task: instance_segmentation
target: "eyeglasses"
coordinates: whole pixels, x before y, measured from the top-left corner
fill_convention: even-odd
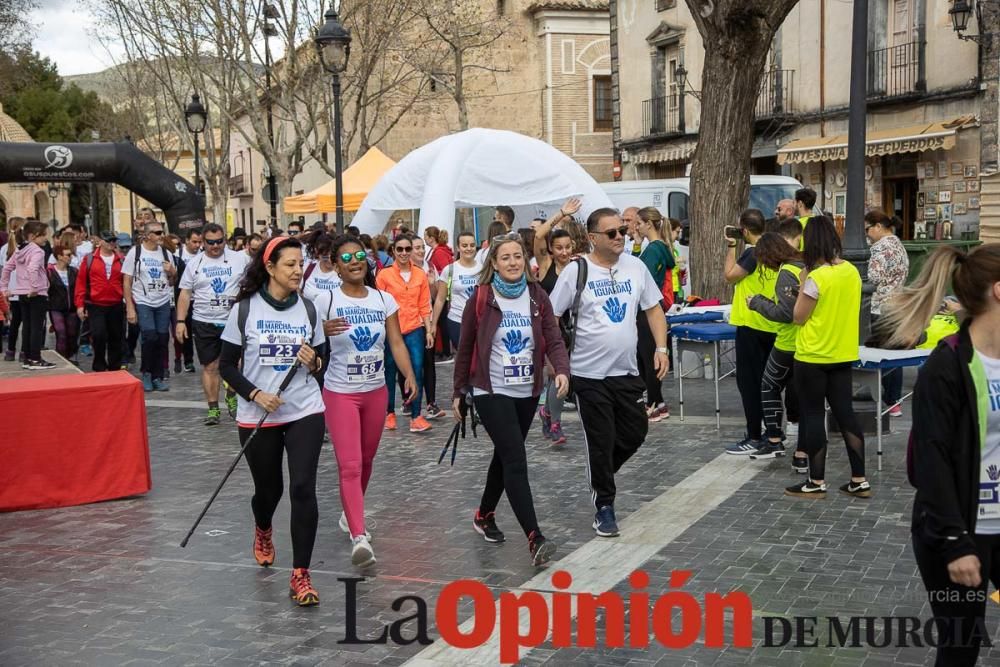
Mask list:
[[[343,263],[351,263],[352,258],[361,261],[365,261],[367,257],[367,253],[363,250],[360,250],[353,253],[341,253],[339,257]]]
[[[601,234],[606,235],[609,240],[613,240],[619,236],[625,238],[628,232],[628,227],[623,225],[619,227],[604,231],[590,232],[596,234]]]
[[[412,246],[395,246],[394,248],[395,252],[400,253],[410,253],[412,250]]]
[[[218,239],[204,239],[204,243],[210,246],[214,246],[221,245],[225,243],[225,238],[220,238]]]
[[[160,231],[153,231],[147,232],[150,234],[157,236],[161,236],[164,234],[163,230],[158,230]]]

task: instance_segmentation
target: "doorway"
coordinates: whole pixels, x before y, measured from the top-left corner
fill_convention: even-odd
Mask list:
[[[896,230],[898,237],[902,240],[912,240],[914,236],[914,224],[916,219],[918,182],[915,177],[896,177],[884,179],[883,187],[883,210],[888,214],[897,216],[902,222],[902,229]]]

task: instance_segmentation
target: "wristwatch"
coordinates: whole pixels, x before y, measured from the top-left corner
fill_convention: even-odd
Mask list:
[[[666,347],[657,347],[656,349],[655,347],[655,352],[664,354],[668,354],[668,348]]]

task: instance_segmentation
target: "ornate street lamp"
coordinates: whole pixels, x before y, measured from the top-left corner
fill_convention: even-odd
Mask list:
[[[995,33],[991,32],[983,32],[982,6],[984,2],[997,2],[997,0],[954,0],[949,11],[953,29],[960,39],[985,44],[989,44]],[[975,13],[980,34],[974,35],[962,35],[968,28],[973,12]]]
[[[349,58],[351,38],[350,33],[340,22],[336,11],[332,6],[324,14],[325,23],[315,32],[314,40],[320,61],[324,69],[331,74],[334,108],[335,174],[337,209],[336,207],[336,225],[338,234],[342,234],[344,230],[343,187],[342,181],[341,112],[340,98],[341,94],[340,76],[346,69]]]
[[[684,134],[686,129],[685,126],[685,96],[688,73],[684,66],[682,60],[678,65],[674,72],[676,85],[678,90],[678,132]]]
[[[194,135],[194,168],[196,193],[201,194],[202,190],[200,178],[200,163],[199,136],[205,129],[207,124],[208,114],[206,107],[201,102],[197,93],[193,94],[190,102],[184,110],[185,121],[188,131]]]

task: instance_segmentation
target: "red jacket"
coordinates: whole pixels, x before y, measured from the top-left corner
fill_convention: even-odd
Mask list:
[[[502,313],[496,302],[496,297],[491,285],[480,285],[469,299],[463,314],[460,339],[454,365],[454,397],[461,397],[474,387],[493,393],[489,371],[493,339],[502,319]],[[533,396],[540,396],[544,381],[544,360],[547,356],[557,374],[570,375],[569,357],[547,294],[538,283],[530,282],[527,287],[532,304],[532,335],[536,343],[533,350],[534,374]],[[481,314],[476,312],[480,290],[488,290]]]
[[[432,251],[428,261],[433,265],[440,275],[446,267],[454,261],[454,254],[449,246],[438,244]]]
[[[74,291],[74,307],[80,307],[86,304],[101,306],[111,306],[123,303],[123,283],[122,264],[123,258],[117,253],[113,256],[110,278],[107,277],[105,261],[98,250],[82,259]],[[86,269],[89,263],[89,271]]]

